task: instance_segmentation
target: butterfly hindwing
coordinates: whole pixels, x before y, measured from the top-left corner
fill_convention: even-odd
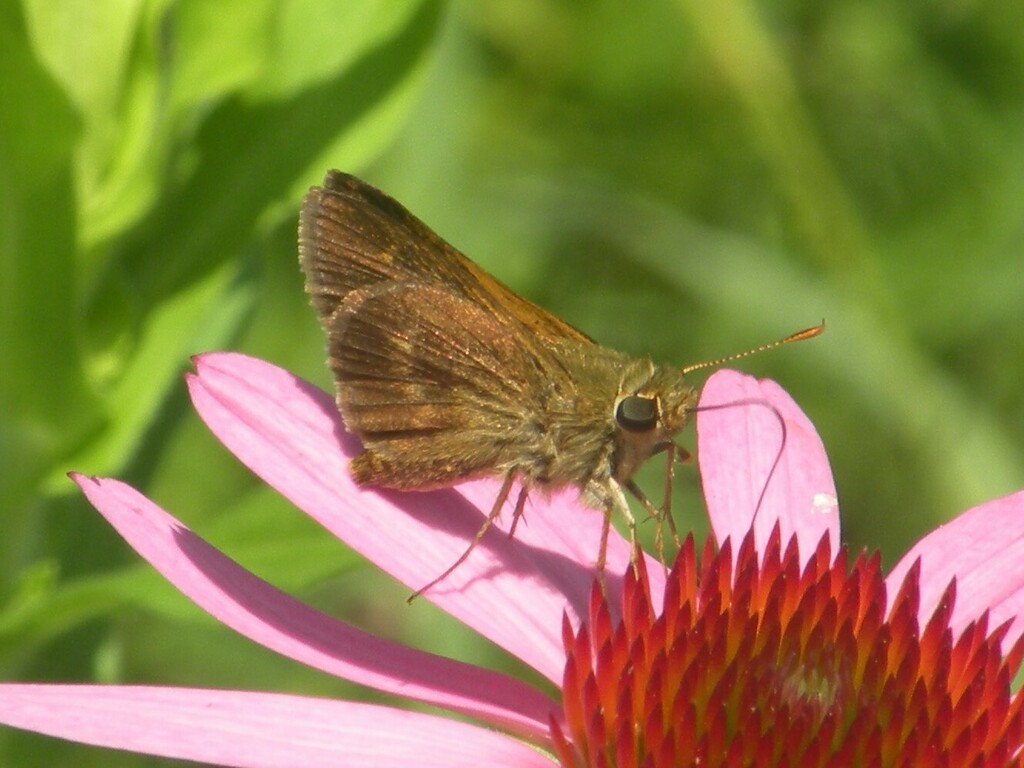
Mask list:
[[[415,478],[417,487],[448,484],[492,469],[520,454],[523,425],[538,407],[537,382],[516,374],[548,365],[548,361],[532,359],[530,350],[516,343],[516,334],[492,314],[456,294],[436,286],[396,283],[385,283],[351,292],[333,315],[329,355],[338,390],[338,404],[347,428],[360,436],[368,452],[353,465],[358,481],[398,488]]]

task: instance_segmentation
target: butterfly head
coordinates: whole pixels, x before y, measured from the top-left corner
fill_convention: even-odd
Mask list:
[[[648,458],[669,448],[675,435],[687,424],[697,400],[697,391],[685,382],[683,375],[677,368],[657,367],[642,385],[622,391],[615,404],[614,417],[616,436],[614,475],[618,480],[627,480]]]

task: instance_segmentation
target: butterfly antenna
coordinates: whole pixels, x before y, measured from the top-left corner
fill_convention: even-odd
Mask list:
[[[799,331],[786,337],[743,352],[733,354],[712,360],[685,366],[681,369],[683,374],[687,374],[699,370],[716,367],[732,361],[744,358],[788,344],[813,338],[822,334],[826,328],[824,319],[819,325]]]

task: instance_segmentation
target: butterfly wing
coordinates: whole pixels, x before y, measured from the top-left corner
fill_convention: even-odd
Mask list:
[[[397,282],[441,285],[497,316],[512,316],[533,334],[547,340],[568,340],[593,343],[586,335],[548,312],[516,294],[454,249],[394,199],[351,175],[330,170],[322,186],[311,189],[303,204],[299,231],[300,259],[307,278],[307,289],[321,318],[330,318],[351,291],[384,282]]]
[[[525,456],[544,457],[543,438],[528,426],[556,398],[573,391],[574,383],[552,348],[559,345],[593,345],[582,333],[517,295],[462,256],[394,200],[353,177],[331,171],[322,188],[312,188],[304,204],[300,224],[300,260],[306,275],[306,287],[328,335],[330,362],[336,381],[339,407],[347,428],[360,436],[367,451],[351,463],[352,474],[361,484],[418,489],[437,487],[482,474],[502,474],[514,470]]]
[[[464,478],[506,471],[524,451],[533,449],[530,435],[521,429],[542,395],[539,381],[516,374],[532,370],[537,361],[525,347],[517,343],[514,331],[477,305],[441,287],[391,282],[351,292],[334,316],[329,346],[330,362],[338,387],[338,403],[347,428],[361,436],[367,451],[352,464],[353,475],[362,484],[421,489],[447,485]]]

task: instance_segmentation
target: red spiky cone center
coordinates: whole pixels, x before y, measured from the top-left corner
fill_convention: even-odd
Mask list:
[[[762,558],[747,537],[734,563],[728,541],[718,554],[708,543],[698,564],[692,537],[685,543],[668,578],[663,609],[654,611],[644,569],[627,575],[620,611],[612,611],[599,588],[592,593],[589,620],[575,632],[566,619],[563,631],[567,660],[563,683],[565,729],[551,724],[557,756],[565,768],[597,767],[742,766],[801,768],[1024,766],[1024,698],[1010,687],[1024,655],[1024,642],[1017,642],[1007,654],[1001,648],[1008,626],[989,633],[986,614],[955,637],[948,626],[956,593],[952,584],[924,629],[918,627],[919,569],[913,568],[895,598],[888,602],[878,556],[861,556],[848,569],[845,549],[833,560],[825,538],[802,570],[794,541],[783,554],[777,530]]]

